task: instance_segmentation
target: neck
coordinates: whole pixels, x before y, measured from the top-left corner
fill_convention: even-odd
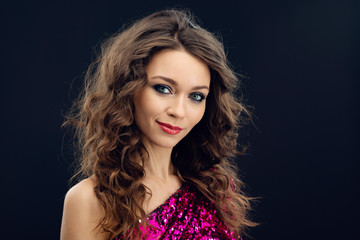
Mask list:
[[[172,176],[174,175],[174,167],[171,161],[171,156],[172,148],[163,148],[149,144],[144,143],[146,149],[149,154],[148,160],[147,158],[144,163],[144,168],[146,176],[152,178],[157,178],[166,181]]]

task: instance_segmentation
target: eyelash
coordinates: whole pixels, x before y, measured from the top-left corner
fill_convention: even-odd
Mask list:
[[[171,94],[172,92],[171,88],[169,86],[160,84],[157,84],[153,86],[154,90],[161,94]],[[195,102],[199,103],[203,101],[203,100],[207,98],[202,93],[198,92],[195,92],[190,94],[189,98]],[[198,96],[201,98],[197,100],[198,99],[193,98],[193,96]],[[169,93],[168,93],[164,91],[165,89],[169,91]]]

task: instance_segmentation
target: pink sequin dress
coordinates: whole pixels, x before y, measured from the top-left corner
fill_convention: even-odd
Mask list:
[[[195,188],[187,184],[183,184],[182,187],[169,197],[167,201],[161,205],[148,215],[147,220],[150,224],[158,228],[159,229],[149,228],[147,230],[147,239],[176,240],[194,239],[197,240],[235,240],[233,234],[223,222],[218,219],[215,208],[212,203],[208,200]],[[113,240],[119,240],[123,237],[119,237]]]

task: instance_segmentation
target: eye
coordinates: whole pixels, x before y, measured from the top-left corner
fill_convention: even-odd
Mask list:
[[[156,84],[158,85],[154,85],[153,88],[158,92],[162,94],[171,94],[172,92],[171,93],[171,88],[168,86],[160,84]]]
[[[191,100],[195,101],[200,103],[201,102],[205,99],[206,99],[204,95],[201,93],[194,93],[190,94],[189,98],[191,98]]]

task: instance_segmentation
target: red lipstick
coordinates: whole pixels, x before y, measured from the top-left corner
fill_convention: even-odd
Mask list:
[[[170,124],[159,122],[157,122],[162,130],[166,133],[173,135],[175,135],[179,133],[182,129],[179,127],[170,125]]]

